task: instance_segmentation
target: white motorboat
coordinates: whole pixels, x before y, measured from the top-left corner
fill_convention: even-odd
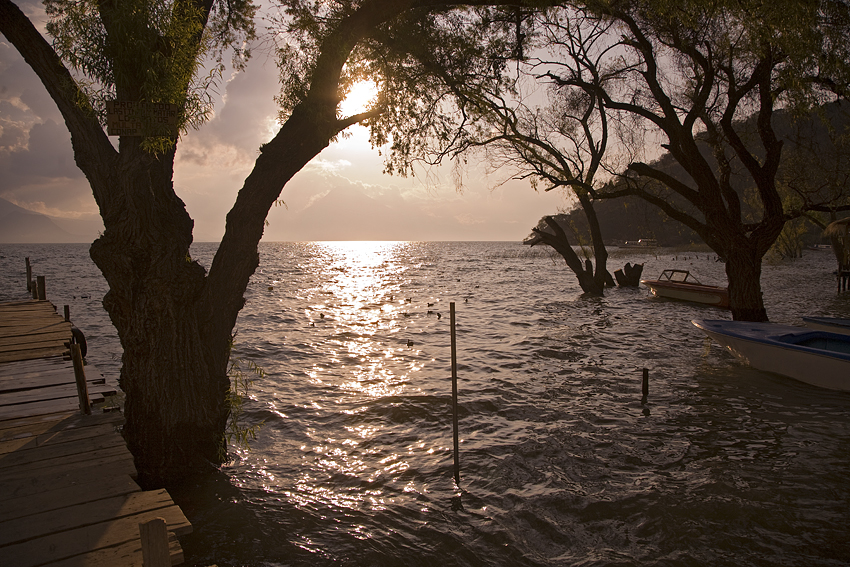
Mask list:
[[[843,318],[821,317],[803,317],[804,324],[808,327],[815,329],[837,333],[850,335],[850,319]]]
[[[723,308],[729,308],[729,297],[728,288],[702,284],[687,270],[668,269],[670,270],[663,270],[660,276],[654,280],[640,280],[643,284],[647,286],[656,297],[661,297],[705,304]]]
[[[740,359],[756,369],[783,375],[813,385],[828,389],[850,391],[850,335],[829,332],[779,324],[721,320],[693,320],[693,324],[714,340],[727,348]]]

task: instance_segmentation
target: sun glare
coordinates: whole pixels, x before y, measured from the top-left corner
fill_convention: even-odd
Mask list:
[[[359,113],[364,112],[375,99],[379,92],[376,82],[369,80],[357,82],[353,85],[345,99],[340,103],[340,113],[344,116],[350,116]]]

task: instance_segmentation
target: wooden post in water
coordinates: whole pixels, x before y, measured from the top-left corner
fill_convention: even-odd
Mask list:
[[[64,305],[64,318],[66,322],[70,322],[70,310],[69,305]]]
[[[457,361],[456,333],[455,326],[455,302],[450,302],[450,327],[451,349],[452,392],[453,426],[454,470],[454,477],[457,488],[460,489],[460,483],[459,476],[460,472],[459,459],[459,436],[458,413]]]
[[[649,390],[649,372],[647,368],[643,368],[642,389],[642,403],[644,404],[647,402]]]
[[[37,290],[38,300],[46,300],[46,283],[45,276],[37,276]]]
[[[27,289],[28,293],[32,291],[32,269],[29,257],[26,257],[25,260],[26,267]]]
[[[168,541],[167,527],[166,522],[163,518],[158,517],[139,524],[139,531],[142,549],[144,567],[171,567],[171,562]]]
[[[81,412],[88,415],[91,415],[91,405],[88,393],[83,360],[81,352],[81,346],[77,343],[71,343],[69,347],[73,364]]]

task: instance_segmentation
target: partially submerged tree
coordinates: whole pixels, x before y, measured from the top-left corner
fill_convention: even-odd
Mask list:
[[[454,87],[467,123],[484,123],[466,138],[448,139],[438,155],[485,144],[512,151],[497,158],[546,183],[572,186],[580,199],[639,196],[696,232],[725,262],[734,319],[767,320],[760,284],[762,258],[779,236],[786,221],[821,207],[836,207],[834,200],[826,203],[814,192],[798,205],[782,197],[778,175],[783,158],[783,144],[775,130],[774,113],[781,108],[803,114],[827,101],[846,98],[850,81],[850,5],[840,0],[785,0],[778,2],[742,1],[592,0],[562,5],[515,28],[517,37],[536,38],[509,61],[520,75],[548,88],[546,102],[533,101],[532,89],[504,79],[505,61],[483,58],[474,75],[455,75],[445,81]],[[506,35],[498,22],[484,22],[482,37]],[[660,167],[658,159],[665,151],[681,174]],[[600,170],[613,176],[614,182],[600,189]],[[486,81],[488,65],[496,78]],[[751,190],[748,202],[739,187]]]
[[[232,330],[244,302],[243,293],[259,262],[258,247],[267,214],[288,181],[347,127],[379,114],[378,108],[351,117],[337,115],[346,88],[358,77],[381,71],[381,56],[390,59],[391,44],[381,52],[375,39],[387,34],[387,25],[414,27],[421,21],[433,26],[433,11],[447,14],[459,3],[442,0],[281,1],[286,24],[302,38],[300,57],[294,48],[282,50],[284,75],[282,128],[262,148],[227,217],[226,231],[208,272],[189,256],[193,224],[171,181],[178,136],[150,129],[139,135],[121,135],[116,150],[104,130],[104,109],[107,98],[143,105],[168,102],[179,107],[181,128],[204,120],[203,88],[197,82],[202,58],[229,45],[239,46],[252,35],[255,6],[246,0],[158,0],[48,1],[49,29],[56,38],[51,46],[12,0],[0,0],[0,30],[32,67],[59,108],[70,132],[76,162],[89,181],[106,228],[89,252],[110,286],[103,303],[117,331],[124,349],[121,384],[126,396],[124,433],[145,485],[172,483],[222,461],[229,408],[227,372]],[[431,86],[423,81],[412,94],[387,93],[383,105],[390,110],[383,133],[404,113],[396,103],[414,100]],[[514,2],[468,0],[461,5],[518,4]]]
[[[670,216],[693,229],[714,250],[725,259],[733,318],[758,321],[767,319],[760,287],[761,261],[782,230],[785,222],[817,204],[812,202],[797,210],[785,210],[776,177],[782,162],[783,144],[775,132],[774,113],[782,107],[805,111],[831,98],[846,97],[850,76],[848,65],[850,25],[850,7],[844,2],[810,0],[766,4],[759,2],[698,2],[600,2],[588,3],[601,19],[617,22],[617,33],[604,39],[614,55],[601,67],[592,62],[582,62],[583,67],[607,71],[610,78],[600,91],[605,105],[634,138],[645,145],[656,139],[686,174],[679,178],[645,161],[632,159],[617,189],[604,196],[637,195],[661,208]],[[755,211],[749,216],[732,179],[742,175],[753,190]],[[564,88],[586,88],[573,67],[566,75],[556,70],[546,75]],[[748,136],[743,124],[755,124],[754,136]]]

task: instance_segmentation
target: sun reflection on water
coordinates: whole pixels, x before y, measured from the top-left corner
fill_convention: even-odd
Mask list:
[[[394,500],[387,495],[400,492],[411,483],[408,477],[388,494],[389,485],[401,480],[411,468],[410,458],[433,451],[417,440],[400,453],[382,439],[393,425],[380,415],[388,406],[398,416],[396,399],[421,393],[411,377],[425,365],[414,345],[405,336],[414,322],[417,306],[410,297],[405,274],[411,267],[409,242],[323,242],[310,244],[315,262],[309,269],[315,285],[309,292],[304,313],[315,331],[311,333],[314,348],[324,354],[305,371],[315,395],[309,407],[325,419],[341,422],[331,435],[326,429],[322,435],[310,427],[305,432],[309,441],[301,447],[301,458],[310,461],[312,474],[301,475],[285,494],[294,504],[305,507],[326,506],[339,510],[381,510]],[[365,531],[362,537],[372,537]]]

